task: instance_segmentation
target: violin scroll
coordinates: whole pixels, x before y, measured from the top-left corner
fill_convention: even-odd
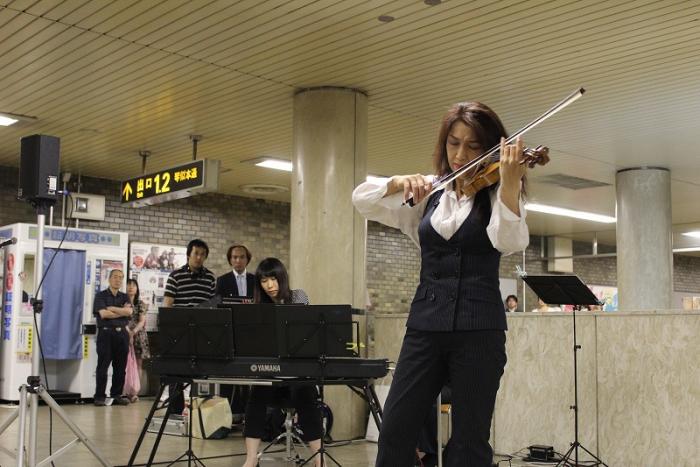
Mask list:
[[[534,168],[535,165],[543,165],[547,164],[550,160],[549,153],[549,148],[541,145],[536,146],[538,147],[532,148],[526,147],[523,151],[523,157],[519,164],[527,164],[529,168]]]

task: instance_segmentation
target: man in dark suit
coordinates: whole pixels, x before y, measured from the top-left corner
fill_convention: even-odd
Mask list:
[[[229,263],[232,267],[232,271],[221,276],[217,279],[216,294],[221,296],[225,300],[229,298],[248,298],[252,299],[255,285],[255,278],[254,274],[248,273],[246,268],[252,258],[250,251],[244,245],[238,244],[234,244],[227,250],[227,258]]]
[[[216,295],[221,296],[224,301],[235,298],[243,298],[252,300],[254,292],[255,282],[255,275],[247,272],[246,268],[252,259],[252,255],[246,246],[239,244],[235,244],[230,246],[227,252],[227,259],[233,270],[221,276],[217,279],[216,290]],[[222,385],[220,389],[220,395],[228,399],[234,416],[234,422],[238,422],[242,420],[249,394],[249,387],[243,386],[235,386]]]

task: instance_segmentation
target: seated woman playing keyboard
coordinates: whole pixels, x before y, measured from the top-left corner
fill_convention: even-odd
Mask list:
[[[321,448],[320,439],[322,435],[321,413],[317,403],[317,391],[315,386],[272,387],[254,386],[246,408],[244,433],[246,449],[246,460],[242,467],[257,467],[257,455],[261,440],[264,433],[267,406],[272,404],[276,401],[291,400],[291,404],[296,410],[303,440],[308,443],[313,454]],[[254,298],[254,303],[301,304],[310,304],[305,292],[300,289],[290,290],[287,270],[281,261],[276,258],[266,258],[259,263],[256,272]],[[316,456],[314,460],[317,467],[321,467],[321,456]]]

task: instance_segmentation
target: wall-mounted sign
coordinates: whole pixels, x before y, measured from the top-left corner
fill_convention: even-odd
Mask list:
[[[121,183],[121,202],[136,207],[140,207],[188,197],[197,194],[218,190],[219,161],[202,159],[185,164],[127,180]]]
[[[44,239],[47,240],[59,242],[63,241],[71,243],[83,243],[104,245],[111,246],[120,246],[123,239],[121,234],[112,232],[87,231],[83,230],[46,227],[44,231]],[[28,238],[34,241],[37,237],[37,226],[29,226],[28,233]]]
[[[151,244],[132,242],[130,246],[129,261],[129,278],[137,280],[139,284],[140,298],[147,311],[145,327],[148,332],[158,331],[157,317],[159,307],[163,306],[164,294],[169,274],[187,263],[186,248],[181,246],[160,244]]]

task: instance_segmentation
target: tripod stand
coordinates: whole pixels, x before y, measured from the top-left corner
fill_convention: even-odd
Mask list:
[[[25,453],[27,457],[27,466],[32,467],[38,465],[36,460],[37,428],[39,397],[50,407],[77,437],[38,464],[45,465],[63,454],[72,446],[82,441],[103,466],[107,467],[111,465],[96,447],[49,394],[46,389],[41,383],[40,370],[40,351],[33,345],[32,356],[31,374],[27,379],[27,383],[19,387],[20,395],[19,406],[0,427],[0,434],[6,430],[16,418],[19,418],[19,431],[17,453],[17,467],[25,467]],[[43,263],[45,215],[48,207],[53,203],[48,200],[36,199],[37,217],[37,239],[34,274],[36,297],[34,304],[35,327],[33,331],[36,336],[40,326],[40,314],[42,305],[41,296],[41,284],[44,276]],[[29,427],[28,442],[25,441],[27,406],[27,399],[29,399]]]
[[[574,344],[573,348],[574,354],[574,405],[569,407],[575,412],[575,440],[559,462],[555,467],[569,465],[567,464],[573,453],[575,462],[574,467],[579,467],[579,454],[578,449],[580,448],[593,458],[597,463],[593,465],[601,465],[608,467],[604,462],[578,442],[578,431],[579,427],[578,418],[578,407],[577,362],[577,353],[581,348],[581,346],[577,344],[576,323],[576,310],[581,305],[576,305],[572,311],[573,317],[573,340]]]
[[[342,465],[325,449],[325,425],[322,420],[323,429],[321,435],[320,443],[320,448],[300,465],[300,467],[311,463],[316,456],[320,456],[321,467],[326,467],[327,465],[325,461],[326,458],[330,459],[333,463],[339,467]],[[319,400],[321,406],[324,402],[325,366],[326,362],[326,358],[325,355],[320,355],[319,358],[320,371],[319,386]],[[323,418],[323,414],[321,413],[321,417]],[[325,333],[325,326],[324,331]]]
[[[194,409],[192,383],[178,383],[176,385],[175,394],[168,395],[171,401],[178,392],[179,391],[184,394],[185,387],[188,384],[190,385],[189,399],[188,428],[187,432],[188,440],[188,450],[185,452],[166,466],[169,467],[181,461],[186,458],[188,467],[197,466],[206,467],[199,457],[197,457],[192,448],[192,416]],[[168,413],[170,410],[170,403],[168,406]],[[149,459],[149,466],[151,461],[154,459]],[[161,427],[161,431],[164,426],[163,424]],[[166,419],[164,422],[167,421],[167,414]]]
[[[309,342],[317,341],[319,347],[313,352],[318,360],[319,368],[319,406],[324,404],[324,389],[326,373],[326,365],[329,352],[335,342],[348,342],[347,338],[338,338],[343,334],[343,330],[352,332],[352,322],[336,321],[330,316],[326,316],[323,312],[319,312],[315,319],[308,320],[304,318],[296,321],[286,320],[283,333],[287,347],[288,356],[293,358],[298,356]],[[320,467],[326,467],[326,458],[330,459],[336,466],[341,467],[340,463],[325,449],[325,442],[326,428],[323,423],[323,415],[320,414],[323,428],[320,441],[320,448],[300,465],[300,467],[311,463],[316,456],[320,456]],[[356,343],[358,350],[360,343]]]
[[[574,440],[569,449],[555,467],[564,466],[579,467],[579,447],[594,459],[595,464],[586,464],[586,466],[596,466],[600,465],[608,467],[605,463],[579,442],[578,397],[578,377],[577,354],[581,347],[577,342],[576,325],[576,311],[583,305],[600,305],[599,301],[586,285],[575,275],[553,275],[530,276],[523,272],[521,276],[524,282],[546,303],[554,303],[575,305],[572,312],[573,326],[574,388],[574,405],[570,406],[574,413]],[[573,454],[574,464],[569,463]]]
[[[141,432],[127,464],[128,467],[135,465],[136,459],[145,436],[157,410],[166,407],[166,411],[163,417],[153,446],[152,447],[148,460],[145,464],[148,467],[152,466],[169,418],[173,414],[171,401],[180,394],[184,394],[184,390],[189,385],[191,389],[194,381],[190,378],[178,377],[169,377],[161,375],[161,380],[159,388],[149,413],[142,428]],[[190,404],[189,411],[189,417],[187,427],[188,449],[177,458],[167,464],[168,467],[183,461],[186,459],[188,467],[195,466],[205,467],[205,465],[199,457],[197,457],[192,448],[192,432],[193,410],[194,410],[192,389],[190,390],[189,399]],[[163,404],[159,406],[162,395],[169,382],[175,383],[172,391],[168,394],[168,398]],[[159,462],[160,465],[166,462]]]

